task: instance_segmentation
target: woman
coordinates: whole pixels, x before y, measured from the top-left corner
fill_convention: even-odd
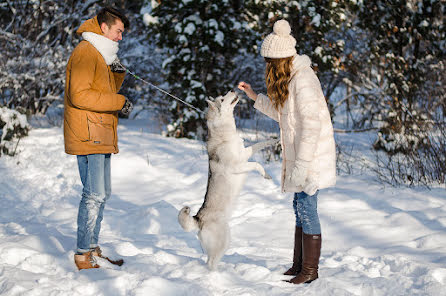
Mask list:
[[[317,209],[317,198],[319,190],[335,185],[336,176],[335,151],[335,145],[332,126],[329,111],[318,79],[311,67],[311,62],[307,55],[297,55],[295,47],[296,41],[291,35],[291,29],[287,21],[279,20],[274,24],[273,32],[264,39],[261,49],[261,54],[266,60],[266,71],[265,76],[268,96],[255,93],[249,84],[240,81],[238,87],[245,92],[248,97],[255,101],[254,107],[266,115],[279,122],[283,157],[281,182],[282,192],[294,192],[294,199],[293,204],[296,220],[293,265],[284,275],[296,275],[289,281],[296,284],[308,283],[318,278],[318,268],[321,246],[321,229]]]

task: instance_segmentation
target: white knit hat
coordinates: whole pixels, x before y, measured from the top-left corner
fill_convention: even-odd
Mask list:
[[[296,44],[296,40],[291,34],[291,29],[289,23],[285,20],[280,20],[274,23],[273,29],[273,33],[269,34],[264,40],[261,47],[261,56],[269,58],[284,58],[293,56],[297,53],[295,48]]]

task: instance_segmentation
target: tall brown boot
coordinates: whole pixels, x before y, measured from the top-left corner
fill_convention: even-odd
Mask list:
[[[284,273],[284,275],[296,275],[301,271],[302,261],[302,227],[299,227],[295,226],[294,247],[293,264],[292,266],[289,270]]]
[[[319,235],[307,234],[303,233],[303,257],[302,268],[299,274],[288,282],[296,284],[309,283],[318,278],[318,267],[320,255],[321,247],[321,243],[322,239],[320,233]]]

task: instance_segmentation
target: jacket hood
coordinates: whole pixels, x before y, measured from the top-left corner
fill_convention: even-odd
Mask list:
[[[96,15],[95,17],[87,20],[81,24],[81,25],[76,32],[78,35],[82,35],[82,33],[87,32],[91,32],[99,35],[103,35],[103,33],[100,27]]]
[[[310,58],[306,55],[295,55],[293,60],[293,64],[291,73],[291,77],[295,75],[297,72],[303,68],[307,67],[311,67],[311,62]]]

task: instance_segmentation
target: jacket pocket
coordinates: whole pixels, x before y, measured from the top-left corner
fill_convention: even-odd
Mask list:
[[[102,114],[87,114],[87,119],[89,134],[89,139],[93,144],[110,146],[114,145],[114,129],[113,118],[106,116]]]

